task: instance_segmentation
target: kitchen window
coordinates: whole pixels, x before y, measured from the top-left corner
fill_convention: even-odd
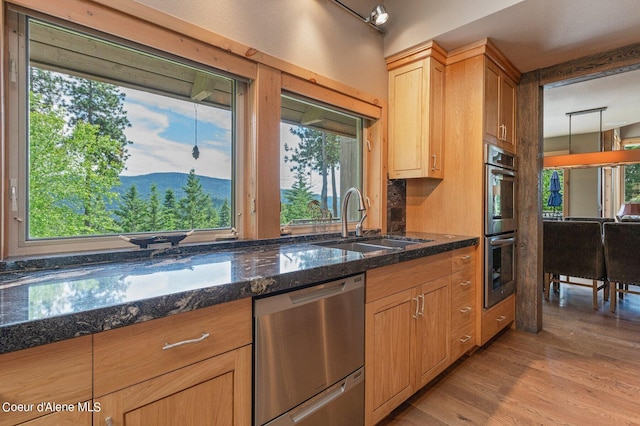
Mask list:
[[[354,114],[285,93],[282,97],[280,134],[281,143],[280,156],[281,225],[290,230],[294,227],[312,232],[326,232],[333,229],[335,224],[341,220],[341,202],[343,194],[351,187],[362,188],[362,153],[363,125],[364,119]],[[352,203],[348,216],[350,222],[359,220],[356,203]]]
[[[111,248],[119,235],[196,230],[195,236],[202,240],[235,227],[234,160],[237,154],[236,123],[242,122],[238,100],[245,89],[245,82],[209,67],[148,49],[79,27],[62,25],[55,21],[11,13],[12,33],[25,36],[9,35],[11,69],[9,94],[12,105],[19,105],[10,113],[10,249],[20,253],[74,250],[78,247]]]

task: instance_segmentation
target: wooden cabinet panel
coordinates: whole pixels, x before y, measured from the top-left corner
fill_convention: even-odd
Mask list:
[[[388,148],[389,162],[389,177],[394,178],[444,178],[444,108],[445,68],[443,64],[431,56],[427,57],[408,63],[404,60],[389,63],[389,144]]]
[[[222,425],[244,426],[251,423],[251,344],[243,347],[194,364],[96,399],[102,410],[94,415],[95,424],[111,424],[121,426],[152,425],[156,426],[186,424],[195,426]]]
[[[419,309],[418,322],[416,329],[416,341],[418,364],[417,388],[422,387],[444,370],[449,364],[450,316],[450,275],[423,285],[418,296]]]
[[[46,415],[20,424],[20,426],[80,426],[84,425],[88,426],[92,425],[92,413],[88,411],[76,411],[70,412],[58,412]],[[87,404],[93,404],[89,400]]]
[[[94,338],[94,396],[101,396],[191,364],[250,343],[252,339],[252,322],[251,299],[247,298],[235,301],[142,323],[96,334]]]
[[[484,140],[489,143],[496,145],[510,152],[515,153],[515,105],[516,99],[515,90],[515,84],[493,61],[486,59],[485,73],[484,102]]]
[[[477,254],[478,246],[472,246],[456,250],[452,254],[452,271],[458,271],[465,268],[474,268]]]
[[[504,328],[510,325],[515,320],[515,295],[512,295],[491,308],[483,312],[482,317],[482,330],[481,343],[483,345]]]
[[[22,404],[29,408],[25,411],[1,412],[0,417],[0,425],[12,425],[27,421],[47,414],[47,410],[38,410],[38,403],[71,404],[78,410],[78,402],[92,399],[92,357],[91,336],[81,337],[0,355],[0,403]],[[69,413],[62,413],[53,417],[45,416],[51,419],[67,419]]]
[[[365,371],[365,424],[374,424],[386,416],[394,408],[414,393],[413,379],[415,343],[412,337],[415,324],[413,316],[416,311],[416,303],[413,288],[392,295],[368,304],[366,308]]]
[[[423,283],[427,280],[431,280],[450,275],[452,267],[451,253],[447,252],[412,260],[380,268],[373,269],[367,272],[366,279],[366,294],[365,298],[367,303],[387,296],[394,293],[415,287]]]

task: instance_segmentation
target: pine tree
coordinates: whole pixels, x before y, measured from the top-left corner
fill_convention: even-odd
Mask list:
[[[146,230],[145,227],[146,205],[144,201],[141,197],[135,185],[131,185],[121,199],[119,203],[119,207],[114,212],[119,218],[118,223],[122,232],[128,233],[133,232],[138,232]]]
[[[178,222],[181,229],[199,229],[213,227],[217,226],[218,218],[210,195],[205,193],[198,177],[195,173],[195,169],[191,169],[187,177],[187,181],[183,189],[186,195],[178,201]]]
[[[173,230],[177,229],[178,219],[177,220],[176,201],[175,194],[171,189],[167,189],[164,197],[161,209],[161,230]]]
[[[159,195],[157,186],[154,182],[150,188],[150,193],[147,205],[147,220],[145,226],[145,231],[156,231],[161,230],[161,209]]]
[[[225,199],[220,209],[219,214],[219,227],[223,228],[227,228],[231,227],[231,210],[229,204],[228,199]]]

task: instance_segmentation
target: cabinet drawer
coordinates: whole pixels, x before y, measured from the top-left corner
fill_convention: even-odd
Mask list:
[[[515,317],[515,296],[512,295],[487,311],[483,312],[482,317],[482,344],[484,344],[494,336],[501,330],[513,322]]]
[[[366,302],[368,303],[390,295],[451,274],[451,252],[446,252],[426,257],[412,260],[367,271],[366,276]]]
[[[475,304],[475,269],[468,268],[453,274],[451,279],[452,293],[452,305],[456,305],[464,301],[473,305]]]
[[[125,327],[94,335],[94,388],[95,396],[101,396],[188,365],[251,343],[252,337],[252,323],[251,298],[247,298],[235,301]]]
[[[451,347],[451,360],[454,361],[461,357],[465,353],[472,349],[475,345],[476,341],[475,326],[473,321],[462,324],[461,327],[457,327],[452,330]]]
[[[0,356],[0,403],[23,404],[33,409],[27,411],[6,413],[0,411],[0,425],[11,425],[23,422],[44,415],[48,412],[36,409],[39,403],[74,404],[77,410],[77,402],[90,400],[92,396],[92,369],[91,336],[81,337],[14,352],[5,354]]]
[[[477,246],[471,246],[461,249],[455,250],[452,254],[452,267],[453,273],[462,269],[475,266]]]

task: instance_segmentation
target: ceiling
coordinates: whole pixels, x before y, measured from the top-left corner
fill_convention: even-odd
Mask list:
[[[487,37],[491,38],[497,46],[513,63],[520,71],[525,72],[546,67],[585,56],[640,42],[640,0],[524,0],[503,9],[463,25],[432,36],[445,50],[452,50]],[[545,91],[544,108],[544,137],[567,135],[569,131],[567,112],[603,107],[608,107],[603,114],[603,130],[640,122],[640,70],[590,81],[563,86]],[[347,4],[365,16],[378,3],[383,2],[394,20],[393,9],[406,7],[406,0],[344,0]],[[600,125],[599,114],[588,114],[572,120],[572,134],[597,131]],[[423,4],[413,2],[417,13],[428,14],[430,8],[460,8],[462,1],[435,1],[424,0]],[[396,21],[391,28],[396,31],[404,24]],[[494,9],[501,1],[492,0]]]

